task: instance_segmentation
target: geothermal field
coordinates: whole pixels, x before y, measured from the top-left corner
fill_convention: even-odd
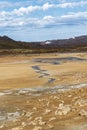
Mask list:
[[[48,54],[46,53],[44,54],[13,55],[1,56],[0,59],[0,130],[87,130],[87,53],[50,53]]]

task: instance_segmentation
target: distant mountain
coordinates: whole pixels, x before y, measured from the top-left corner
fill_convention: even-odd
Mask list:
[[[13,49],[16,50],[28,50],[23,52],[30,53],[38,53],[53,52],[87,52],[87,36],[81,36],[73,38],[67,39],[51,40],[49,40],[41,42],[26,42],[16,41],[6,36],[0,36],[0,50],[4,50],[5,53],[7,49],[8,50],[10,50],[6,52],[10,52],[13,53],[12,49],[13,51]],[[15,54],[15,51],[14,52]]]
[[[0,49],[16,49],[21,48],[27,46],[25,45],[23,46],[21,42],[18,42],[6,36],[0,36]]]

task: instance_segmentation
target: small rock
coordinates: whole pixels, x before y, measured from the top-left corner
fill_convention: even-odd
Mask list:
[[[55,126],[49,124],[47,125],[49,129],[53,129],[54,127]]]
[[[49,102],[47,102],[47,108],[49,106]]]
[[[63,112],[63,116],[64,115],[68,114],[71,110],[71,109],[68,105],[64,107],[62,111]]]
[[[26,111],[24,110],[23,109],[22,116],[25,116],[26,115]]]
[[[42,127],[36,126],[31,130],[42,130]]]
[[[87,105],[87,101],[82,99],[80,99],[76,101],[75,104],[76,105],[82,106]]]
[[[22,130],[22,128],[18,127],[14,127],[16,128],[12,128],[12,130]]]
[[[37,108],[35,107],[33,107],[33,110],[37,110]]]
[[[22,122],[22,127],[25,127],[26,125],[26,123],[24,122]]]
[[[45,113],[43,114],[47,114],[51,112],[51,110],[49,109],[45,109]]]
[[[58,100],[59,98],[60,97],[54,96],[53,98]]]
[[[37,117],[32,121],[31,120],[30,124],[35,125],[45,125],[47,123],[41,119],[43,118],[41,117]]]
[[[29,118],[32,114],[31,112],[26,112],[25,116]]]
[[[64,106],[62,102],[61,104],[60,102],[58,110],[59,109],[63,109]]]
[[[69,98],[73,96],[72,95],[68,95]]]
[[[56,117],[53,117],[48,120],[50,121],[56,120]]]
[[[1,125],[0,128],[3,128],[4,126],[5,125]]]
[[[62,103],[60,104],[59,105],[59,106],[55,112],[55,115],[61,115],[59,116],[66,115],[71,111],[71,109],[69,105],[65,105],[65,107]]]
[[[56,115],[62,116],[63,115],[62,111],[56,111],[55,114]]]
[[[87,111],[83,109],[82,109],[79,114],[80,115],[86,117],[87,117]]]

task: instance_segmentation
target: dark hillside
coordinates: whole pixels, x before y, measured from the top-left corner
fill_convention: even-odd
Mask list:
[[[0,50],[3,50],[8,53],[8,52],[10,53],[14,52],[14,53],[18,52],[17,53],[19,52],[17,51],[22,49],[22,52],[20,50],[19,53],[37,53],[53,52],[87,52],[87,36],[81,36],[73,38],[68,39],[56,40],[52,40],[40,42],[24,42],[16,41],[6,36],[0,36]],[[14,49],[16,51],[11,51]],[[3,51],[0,51],[1,52]]]

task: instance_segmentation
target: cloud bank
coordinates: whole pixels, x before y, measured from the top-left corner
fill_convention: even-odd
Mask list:
[[[60,27],[67,26],[67,28],[73,27],[77,25],[78,26],[84,26],[84,28],[87,24],[87,0],[70,0],[72,1],[66,0],[35,0],[22,0],[20,1],[14,0],[14,2],[10,0],[8,1],[10,2],[1,0],[0,3],[0,33],[5,32],[5,30],[6,30],[11,33],[11,29],[16,31],[14,32],[16,32],[23,29],[25,32],[26,34],[26,30],[29,29],[34,29],[34,30],[38,29],[41,31],[42,31],[41,29],[47,29],[52,28],[54,32],[55,31],[55,27],[59,28]],[[60,31],[63,32],[63,31],[64,30]],[[32,34],[33,36],[33,33]]]

